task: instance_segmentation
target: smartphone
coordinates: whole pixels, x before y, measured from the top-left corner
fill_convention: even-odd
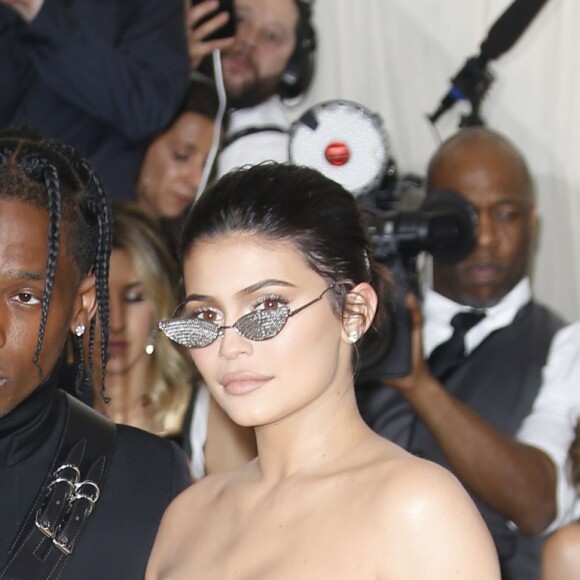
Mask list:
[[[218,9],[207,16],[197,23],[197,27],[216,16],[218,13],[225,12],[229,12],[229,19],[226,24],[205,38],[205,40],[211,40],[225,38],[229,38],[235,36],[236,30],[236,19],[234,7],[234,0],[219,0],[219,5]],[[192,0],[192,6],[200,4],[207,0]]]

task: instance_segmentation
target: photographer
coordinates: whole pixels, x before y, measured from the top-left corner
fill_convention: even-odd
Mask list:
[[[429,164],[426,193],[447,187],[462,193],[476,208],[478,215],[477,245],[471,255],[455,264],[433,263],[433,288],[427,291],[421,314],[417,300],[409,295],[407,303],[411,313],[413,361],[411,375],[370,385],[360,384],[357,395],[362,416],[375,431],[419,455],[452,469],[472,493],[493,535],[506,579],[538,579],[541,537],[524,535],[540,531],[550,521],[553,499],[545,483],[553,470],[547,457],[534,448],[517,444],[512,438],[531,408],[541,383],[541,372],[554,334],[564,323],[559,317],[532,299],[528,270],[536,229],[536,218],[531,179],[524,159],[509,141],[497,133],[481,127],[465,128],[441,145]],[[459,324],[457,314],[468,311],[472,326]],[[458,349],[446,356],[442,345],[448,341]]]

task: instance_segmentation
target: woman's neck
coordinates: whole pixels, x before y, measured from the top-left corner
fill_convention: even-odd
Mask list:
[[[320,398],[280,421],[255,428],[258,451],[258,465],[263,477],[273,481],[284,479],[292,476],[324,470],[339,461],[363,440],[372,435],[371,431],[361,418],[357,406],[352,385],[340,391],[329,390]]]
[[[106,375],[105,388],[106,395],[111,401],[106,405],[98,394],[95,398],[95,408],[108,415],[110,419],[117,423],[132,425],[150,431],[154,431],[153,408],[149,397],[150,383],[150,369],[149,360],[144,359],[142,364],[136,364],[126,371],[118,373],[110,373]]]

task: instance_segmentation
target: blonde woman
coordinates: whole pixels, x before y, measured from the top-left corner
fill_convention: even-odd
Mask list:
[[[95,392],[94,405],[116,422],[132,425],[163,436],[178,438],[190,398],[193,366],[174,345],[156,330],[157,321],[172,313],[178,300],[179,278],[177,267],[166,240],[157,223],[131,202],[113,202],[113,248],[111,253],[109,279],[110,307],[110,332],[108,350],[109,355],[105,385],[108,404]]]

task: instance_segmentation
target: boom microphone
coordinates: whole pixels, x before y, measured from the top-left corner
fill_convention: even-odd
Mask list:
[[[477,125],[483,124],[478,115],[479,106],[494,78],[492,74],[487,70],[487,63],[499,57],[513,46],[543,6],[547,0],[515,0],[504,12],[490,29],[486,38],[480,45],[480,52],[478,56],[469,58],[460,70],[451,80],[451,88],[443,98],[435,112],[427,116],[433,125],[440,116],[452,107],[458,100],[468,100],[472,103],[473,112],[471,117],[466,118],[464,124]]]
[[[480,46],[480,58],[486,63],[499,57],[512,47],[546,2],[548,0],[517,0],[511,4],[491,28],[487,37]]]

